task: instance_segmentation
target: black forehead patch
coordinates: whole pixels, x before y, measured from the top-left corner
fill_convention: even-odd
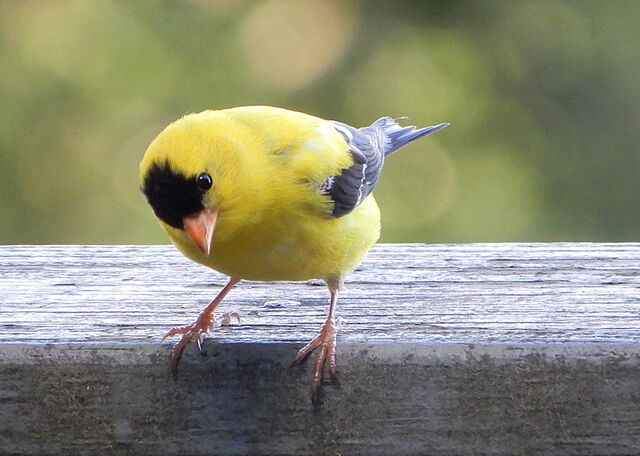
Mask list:
[[[166,162],[161,164],[154,163],[149,169],[142,184],[142,190],[157,217],[174,228],[183,229],[183,218],[201,211],[204,207],[202,203],[203,192],[199,189],[195,176],[185,176],[175,171]]]

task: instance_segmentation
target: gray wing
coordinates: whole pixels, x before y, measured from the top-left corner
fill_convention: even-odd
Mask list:
[[[384,163],[384,158],[414,140],[439,130],[449,125],[445,123],[434,126],[418,129],[412,126],[402,127],[393,119],[388,117],[384,117],[377,120],[370,126],[358,129],[340,122],[332,121],[333,126],[344,138],[347,143],[354,162],[352,166],[342,170],[340,174],[328,177],[319,188],[330,197],[333,202],[332,217],[338,217],[343,216],[349,213],[363,201],[374,189],[379,179]]]
[[[349,213],[367,197],[374,189],[380,176],[384,161],[383,143],[378,136],[375,131],[367,131],[367,129],[359,129],[337,122],[332,122],[334,127],[344,138],[354,161],[352,166],[343,170],[340,174],[328,177],[321,185],[321,190],[327,194],[333,202],[332,217],[338,217],[343,216]]]

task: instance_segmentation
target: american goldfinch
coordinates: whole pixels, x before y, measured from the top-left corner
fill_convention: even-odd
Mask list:
[[[213,311],[239,280],[282,281],[325,280],[330,294],[328,316],[316,337],[297,353],[293,363],[299,363],[317,349],[311,388],[312,402],[317,400],[325,369],[336,379],[336,329],[335,312],[338,292],[346,275],[356,267],[380,235],[380,211],[371,193],[378,182],[385,158],[410,142],[446,127],[447,123],[424,128],[402,127],[389,117],[380,118],[369,127],[355,128],[340,122],[326,120],[302,113],[268,106],[248,106],[186,115],[168,126],[150,144],[140,164],[141,187],[161,226],[178,249],[190,259],[229,276],[227,284],[191,325],[172,329],[163,337],[183,336],[172,348],[171,369],[175,370],[184,347],[191,341],[200,342],[216,322]]]

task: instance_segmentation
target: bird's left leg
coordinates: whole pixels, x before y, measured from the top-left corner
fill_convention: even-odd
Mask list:
[[[328,368],[330,374],[333,381],[337,382],[337,373],[335,356],[336,354],[336,339],[337,333],[336,320],[334,315],[337,299],[337,294],[341,281],[337,280],[334,281],[326,281],[330,291],[329,312],[327,318],[323,324],[318,335],[315,338],[299,351],[293,361],[294,365],[299,363],[315,350],[319,349],[312,374],[311,393],[311,400],[315,405],[318,401],[318,395],[324,375],[325,368]]]
[[[208,332],[215,327],[225,325],[230,323],[232,316],[239,320],[238,313],[223,314],[219,322],[217,322],[214,316],[214,311],[220,303],[229,292],[240,280],[231,277],[228,282],[209,305],[202,311],[194,323],[180,328],[172,328],[163,336],[162,341],[172,336],[182,334],[181,338],[172,348],[170,366],[171,371],[176,373],[179,360],[186,345],[190,342],[195,340],[202,352],[201,343]]]

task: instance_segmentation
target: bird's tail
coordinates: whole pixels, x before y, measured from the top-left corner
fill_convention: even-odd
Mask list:
[[[377,120],[369,127],[382,133],[384,145],[384,154],[387,156],[395,152],[409,143],[413,141],[442,129],[450,125],[450,123],[443,123],[433,126],[418,129],[414,126],[401,127],[394,119],[388,117],[384,117]]]

